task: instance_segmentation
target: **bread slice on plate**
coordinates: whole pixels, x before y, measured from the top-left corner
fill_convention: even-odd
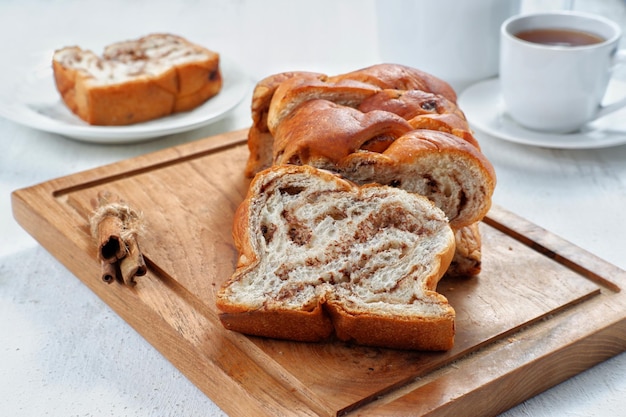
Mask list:
[[[257,174],[251,184],[247,195],[235,214],[233,237],[239,256],[236,271],[220,290],[217,299],[221,322],[226,328],[246,334],[299,341],[316,342],[333,337],[358,344],[391,348],[440,351],[453,347],[455,312],[444,296],[436,292],[437,283],[447,270],[455,251],[455,237],[444,213],[426,198],[397,188],[374,185],[359,186],[327,171],[308,166],[276,165]]]
[[[70,110],[91,125],[128,125],[167,116],[178,112],[192,110],[221,91],[222,83],[218,53],[192,43],[181,37],[170,34],[152,34],[135,40],[123,41],[107,46],[101,56],[77,46],[65,47],[54,52],[52,64],[56,86],[64,102]]]

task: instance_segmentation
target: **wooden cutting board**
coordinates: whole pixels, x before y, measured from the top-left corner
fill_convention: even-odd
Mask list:
[[[494,207],[481,225],[483,240],[483,273],[469,279],[443,279],[437,290],[445,295],[457,311],[455,348],[445,353],[402,351],[353,346],[337,342],[309,344],[250,337],[225,330],[219,321],[214,303],[216,291],[233,272],[237,256],[231,237],[232,216],[250,184],[242,172],[248,153],[245,141],[246,131],[235,131],[14,191],[12,198],[15,219],[49,251],[154,346],[227,413],[233,416],[334,415],[385,416],[459,416],[494,415],[626,349],[626,272],[598,258],[499,207]],[[150,271],[133,287],[103,283],[89,228],[90,202],[102,190],[113,192],[144,213],[146,230],[140,241]]]

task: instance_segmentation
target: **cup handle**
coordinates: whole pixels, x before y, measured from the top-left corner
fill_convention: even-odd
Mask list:
[[[617,101],[607,105],[601,106],[594,119],[600,118],[618,110],[626,106],[626,97],[618,100]],[[626,64],[626,49],[619,49],[616,53],[613,59],[612,70],[613,71],[618,67]]]

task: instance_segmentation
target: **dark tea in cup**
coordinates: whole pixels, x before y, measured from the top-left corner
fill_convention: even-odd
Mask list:
[[[543,132],[562,133],[573,133],[590,122],[626,106],[626,97],[607,104],[602,103],[615,67],[626,64],[626,50],[617,50],[622,32],[620,27],[616,22],[598,15],[568,11],[554,11],[517,15],[504,22],[501,28],[499,85],[507,115],[523,127]]]
[[[556,28],[547,28],[543,29],[532,29],[519,32],[515,34],[516,37],[525,41],[539,44],[557,46],[569,46],[573,47],[578,46],[586,46],[601,43],[606,40],[601,37],[591,33],[576,30]]]

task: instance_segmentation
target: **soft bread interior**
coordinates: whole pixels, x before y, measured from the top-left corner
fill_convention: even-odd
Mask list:
[[[274,166],[257,175],[251,185],[246,205],[246,227],[234,229],[246,234],[246,238],[235,236],[235,241],[252,249],[239,248],[244,258],[236,272],[219,294],[218,306],[224,311],[268,311],[295,310],[314,311],[327,302],[354,315],[364,314],[408,320],[423,320],[445,317],[453,319],[454,312],[444,297],[434,291],[437,283],[448,267],[454,252],[454,235],[443,212],[426,198],[390,187],[373,186],[359,187],[332,174],[309,166]]]
[[[454,151],[442,152],[438,149],[425,149],[415,158],[406,157],[407,153],[401,146],[403,141],[411,139],[403,136],[397,143],[399,148],[397,152],[391,149],[384,155],[367,154],[363,152],[353,154],[336,165],[327,167],[359,184],[377,183],[395,187],[427,197],[446,214],[452,226],[456,229],[470,225],[482,219],[491,206],[491,196],[494,186],[490,176],[485,173],[485,166],[469,154],[462,151]]]

